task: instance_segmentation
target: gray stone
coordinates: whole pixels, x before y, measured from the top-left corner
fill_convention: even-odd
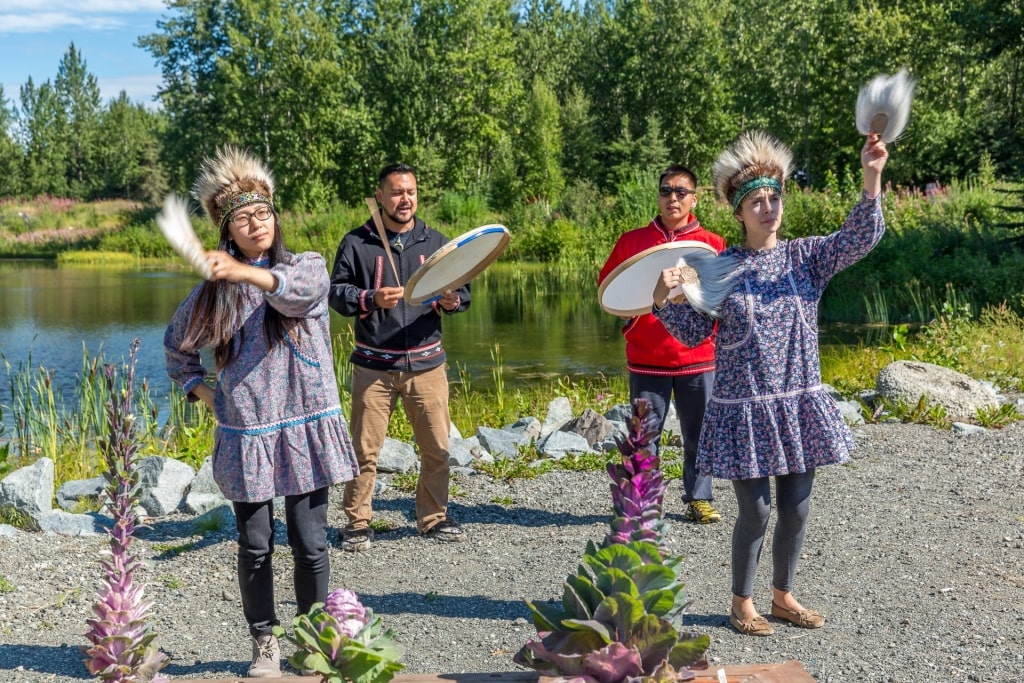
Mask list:
[[[619,422],[628,423],[632,416],[632,411],[630,405],[627,403],[623,403],[614,406],[604,413],[604,417],[613,422]]]
[[[410,444],[391,438],[386,438],[378,457],[377,469],[381,472],[394,473],[405,473],[417,471],[419,464],[414,447]]]
[[[966,375],[937,365],[916,361],[896,361],[888,365],[879,373],[876,383],[876,388],[881,396],[892,402],[900,401],[913,407],[923,395],[929,401],[943,407],[950,418],[968,418],[974,416],[978,409],[998,407],[998,400],[994,391]]]
[[[451,467],[467,467],[471,465],[474,459],[471,445],[467,445],[466,441],[459,439],[452,440],[449,446],[449,457],[448,462]]]
[[[562,425],[569,421],[573,416],[571,403],[567,397],[557,397],[548,403],[546,416],[542,426],[540,436],[543,437],[551,433],[560,429]]]
[[[461,432],[454,423],[455,422],[450,422],[449,437],[450,440],[460,440],[463,438]]]
[[[214,480],[212,468],[213,456],[206,458],[189,485],[185,496],[184,509],[191,514],[202,515],[226,503],[227,501]]]
[[[506,425],[503,430],[519,435],[521,443],[528,443],[537,439],[541,436],[542,426],[539,420],[534,417],[523,417],[510,425]]]
[[[186,463],[163,456],[150,456],[139,461],[138,470],[140,484],[139,495],[139,506],[145,510],[149,517],[162,517],[176,510],[182,504],[184,493],[195,476],[195,472]]]
[[[572,432],[557,431],[550,434],[542,439],[537,446],[538,453],[545,457],[556,460],[562,459],[569,453],[588,453],[593,452],[586,438]]]
[[[596,443],[601,441],[613,431],[609,420],[595,411],[588,408],[583,411],[580,416],[565,424],[560,431],[578,434],[587,441],[588,447],[592,447]]]
[[[877,391],[869,389],[867,389],[856,392],[855,397],[871,408],[875,407],[879,397]]]
[[[374,486],[374,495],[379,495],[386,491],[390,488],[384,480],[380,478],[376,478]]]
[[[861,411],[861,404],[857,401],[837,401],[837,405],[844,419],[847,423],[852,425],[859,424],[863,424],[865,421]]]
[[[826,383],[822,383],[822,388],[824,392],[833,398],[836,402],[840,402],[844,400],[844,398],[835,388],[830,385]]]
[[[67,536],[96,536],[105,534],[107,529],[112,526],[112,520],[103,516],[91,513],[83,514],[75,514],[61,510],[54,510],[41,516],[38,521],[40,531]]]
[[[52,502],[54,495],[54,462],[44,456],[31,465],[19,469],[11,473],[0,482],[0,507],[11,507],[29,516],[37,522],[43,515],[52,511]]]
[[[480,455],[476,456],[476,464],[492,464],[495,462],[495,458],[487,451],[483,451]]]
[[[959,422],[952,422],[952,430],[955,435],[962,436],[969,436],[986,433],[988,431],[985,427]]]
[[[0,537],[11,536],[15,536],[23,532],[19,529],[13,526],[6,524],[0,524]]]
[[[476,474],[476,471],[471,467],[453,467],[449,470],[452,475],[465,476],[471,476]]]
[[[520,435],[502,430],[481,426],[477,428],[476,435],[481,445],[494,457],[500,459],[519,456]]]
[[[88,479],[68,481],[59,487],[56,494],[58,506],[65,511],[72,511],[83,500],[98,501],[106,482],[104,476],[99,476]]]

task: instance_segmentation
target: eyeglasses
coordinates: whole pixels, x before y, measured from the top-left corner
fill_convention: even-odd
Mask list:
[[[273,213],[272,209],[266,205],[262,205],[251,213],[236,213],[230,220],[231,225],[239,229],[245,229],[249,227],[254,218],[262,222],[268,220]]]
[[[661,185],[658,190],[660,196],[664,198],[669,198],[674,194],[678,195],[680,199],[684,199],[688,196],[696,194],[696,190],[692,190],[683,186],[675,186]]]

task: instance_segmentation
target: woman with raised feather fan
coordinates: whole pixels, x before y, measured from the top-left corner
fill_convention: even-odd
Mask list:
[[[774,632],[771,624],[756,610],[752,596],[754,579],[771,510],[771,477],[775,477],[777,518],[772,548],[773,563],[771,616],[806,629],[825,625],[820,612],[806,608],[793,596],[793,582],[805,532],[816,468],[847,460],[854,442],[837,406],[821,384],[816,307],[828,282],[836,273],[866,256],[885,232],[881,206],[881,174],[889,154],[880,135],[870,131],[861,152],[863,194],[839,231],[826,236],[787,240],[779,238],[785,183],[792,166],[792,152],[768,133],[747,132],[719,156],[712,170],[717,194],[731,205],[744,234],[744,242],[721,253],[740,262],[736,286],[717,312],[716,377],[702,429],[698,457],[699,471],[732,481],[739,510],[732,536],[732,599],[729,621],[742,635],[767,636]],[[668,300],[668,292],[680,282],[677,269],[664,270],[654,292],[655,314],[684,345],[706,338],[716,321],[687,304]]]
[[[217,421],[212,473],[224,496],[233,502],[238,532],[237,568],[243,611],[252,639],[252,658],[248,677],[280,677],[280,649],[271,629],[280,623],[275,612],[272,563],[274,551],[273,498],[283,496],[289,546],[294,560],[294,584],[298,613],[307,613],[314,603],[325,601],[329,582],[329,561],[326,531],[329,486],[352,479],[357,468],[347,425],[342,414],[333,366],[327,297],[329,281],[325,260],[316,252],[293,254],[285,249],[274,203],[274,181],[260,160],[231,146],[205,160],[192,192],[221,233],[217,249],[205,252],[209,280],[197,286],[178,308],[164,335],[168,374],[193,401],[201,400],[213,410]],[[199,351],[212,346],[217,380],[209,385]],[[165,207],[164,221],[180,221],[171,201]]]

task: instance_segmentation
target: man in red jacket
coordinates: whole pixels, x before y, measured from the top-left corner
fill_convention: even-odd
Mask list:
[[[657,415],[659,433],[663,429],[669,401],[673,396],[681,428],[684,453],[683,499],[686,504],[686,518],[701,523],[718,522],[722,518],[712,505],[712,479],[710,475],[697,475],[696,454],[706,404],[710,397],[714,378],[714,342],[711,336],[692,349],[678,342],[651,312],[627,319],[623,326],[631,399],[646,398]],[[726,247],[723,237],[703,229],[691,211],[697,203],[696,175],[685,166],[671,165],[660,175],[658,193],[659,215],[647,226],[629,231],[620,236],[599,275],[599,285],[614,268],[639,252],[659,244],[682,240],[693,240],[706,243],[720,253]],[[658,273],[652,273],[652,288]]]

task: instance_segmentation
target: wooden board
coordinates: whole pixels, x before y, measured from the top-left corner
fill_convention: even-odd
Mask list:
[[[791,660],[784,663],[738,665],[710,668],[696,672],[695,683],[720,683],[719,669],[723,670],[726,683],[816,683],[798,660]],[[393,679],[393,683],[548,683],[554,679],[530,671],[445,674],[400,674]],[[278,678],[244,678],[188,679],[192,683],[295,683],[299,681],[318,681],[319,677],[304,677],[290,676]]]

